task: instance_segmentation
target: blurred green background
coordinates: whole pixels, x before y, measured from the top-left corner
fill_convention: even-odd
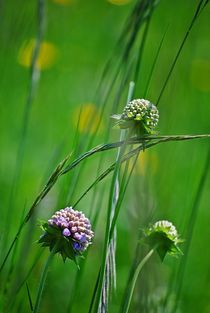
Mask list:
[[[24,114],[31,81],[30,71],[31,57],[38,30],[36,1],[22,1],[0,0],[0,68],[1,72],[0,89],[1,112],[0,117],[1,132],[0,177],[1,202],[0,237],[0,258],[3,258],[23,216],[58,162],[71,152],[74,157],[88,149],[88,141],[94,136],[91,146],[104,142],[106,129],[111,124],[110,115],[121,112],[126,100],[128,84],[124,88],[117,113],[112,111],[115,89],[106,105],[101,118],[100,111],[103,100],[94,96],[105,65],[110,57],[114,68],[122,51],[113,52],[124,24],[134,5],[133,0],[94,0],[90,1],[74,0],[47,0],[44,13],[44,30],[37,62],[37,75],[22,152],[19,150],[23,128]],[[165,143],[143,153],[137,164],[122,207],[118,222],[117,267],[117,290],[113,297],[110,312],[118,311],[138,240],[139,229],[147,223],[161,219],[171,219],[184,239],[186,235],[194,203],[198,211],[183,279],[183,283],[178,312],[210,312],[210,255],[208,246],[210,234],[209,188],[210,184],[206,162],[210,145],[208,139],[189,142]],[[209,19],[210,9],[208,5],[195,23],[159,104],[160,116],[159,131],[161,135],[172,134],[194,134],[209,133],[210,95],[210,42]],[[194,14],[198,0],[175,1],[161,0],[152,16],[141,61],[139,78],[135,92],[135,97],[142,98],[160,42],[165,35],[150,83],[147,98],[155,103],[179,47]],[[61,178],[40,205],[33,219],[25,229],[19,241],[18,250],[6,294],[10,295],[10,289],[23,279],[41,248],[35,243],[41,233],[36,220],[50,217],[55,210],[73,204],[96,177],[100,156],[96,155],[85,162],[85,167]],[[104,232],[103,218],[106,214],[110,177],[98,184],[95,194],[91,192],[79,203],[78,208],[88,215],[99,210],[99,222],[95,231],[95,241],[88,254],[84,272],[71,312],[87,312],[100,263]],[[166,259],[163,264],[156,258],[145,271],[136,288],[132,312],[162,312],[148,308],[148,301],[159,301],[173,283],[173,275],[177,270],[180,260]],[[78,269],[70,262],[62,263],[61,259],[56,257],[49,275],[42,302],[42,312],[66,312],[70,298],[74,290],[74,278]],[[41,269],[48,254],[46,250],[37,263],[27,281],[33,300],[35,296]],[[11,312],[29,312],[29,305],[25,285],[15,299]],[[105,152],[103,170],[115,160],[116,151]],[[201,176],[207,172],[198,203],[195,203]],[[112,142],[120,137],[118,131],[111,129],[108,141]],[[74,145],[75,133],[79,136],[77,150]],[[18,154],[21,158],[20,166],[17,170]],[[107,82],[112,80],[112,67]],[[96,130],[100,118],[101,122],[97,135]],[[136,48],[130,56],[135,58]],[[5,277],[10,269],[6,266]],[[77,121],[81,111],[79,126]],[[105,81],[102,91],[106,89]],[[140,31],[139,40],[143,37]]]

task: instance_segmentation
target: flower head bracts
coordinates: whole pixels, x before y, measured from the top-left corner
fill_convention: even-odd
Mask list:
[[[152,248],[156,247],[158,253],[161,259],[162,261],[167,253],[174,256],[181,253],[181,251],[177,245],[182,241],[179,237],[179,236],[175,227],[171,222],[164,220],[155,223],[148,228],[144,230],[145,237],[146,241]]]
[[[43,224],[42,228],[45,232],[38,241],[44,246],[48,246],[52,250],[56,245],[56,249],[55,253],[60,253],[62,256],[64,261],[68,258],[75,260],[76,256],[82,255],[82,254],[87,248],[91,243],[91,241],[94,235],[93,231],[91,229],[91,225],[89,219],[81,212],[73,210],[70,206],[66,208],[61,210],[54,213],[54,214],[48,222]]]
[[[120,128],[124,129],[129,128],[133,128],[134,132],[138,135],[142,135],[151,134],[154,132],[154,128],[157,126],[159,119],[159,113],[155,105],[150,102],[150,101],[143,99],[136,99],[131,101],[125,106],[125,107],[122,114],[120,115],[116,115],[112,116],[113,118],[117,120],[117,124]]]

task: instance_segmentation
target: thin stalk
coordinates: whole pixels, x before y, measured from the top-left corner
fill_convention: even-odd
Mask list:
[[[10,195],[6,219],[5,225],[8,225],[7,231],[5,235],[4,242],[4,247],[6,247],[10,232],[11,218],[13,214],[12,210],[14,210],[14,201],[17,190],[19,180],[22,169],[27,134],[32,105],[34,97],[36,85],[38,80],[39,75],[37,65],[37,61],[39,53],[44,32],[45,20],[45,0],[37,0],[37,7],[38,23],[36,41],[32,57],[31,63],[30,74],[30,78],[27,98],[25,104],[23,115],[22,127],[20,136],[20,140],[18,144],[18,148],[15,168]]]
[[[91,313],[93,308],[94,302],[97,292],[99,281],[100,275],[100,271],[99,269],[99,273],[98,273],[96,282],[93,293],[93,297],[92,297],[88,312],[89,313]]]
[[[131,287],[132,278],[134,275],[135,270],[139,259],[141,246],[138,244],[137,244],[133,261],[132,260],[132,264],[130,268],[128,277],[126,281],[126,288],[125,288],[123,293],[122,300],[119,310],[119,313],[122,313],[123,309],[125,306],[127,302],[127,297],[126,299],[127,293],[127,289],[130,289]],[[142,235],[142,231],[143,230],[139,231],[138,240],[139,242]]]
[[[152,76],[152,75],[154,72],[155,67],[157,63],[158,58],[162,47],[163,41],[164,43],[165,36],[167,32],[167,30],[166,30],[161,40],[159,45],[153,62],[152,65],[149,75],[146,85],[144,93],[144,97],[146,100],[148,92],[149,89]]]
[[[33,304],[30,291],[29,287],[27,282],[26,281],[26,286],[28,298],[30,307],[30,309],[33,313]]]
[[[41,250],[41,252],[38,252],[32,265],[23,279],[15,289],[13,293],[13,298],[8,300],[10,301],[8,302],[7,303],[6,308],[4,312],[7,313],[9,313],[12,309],[15,303],[17,296],[21,290],[23,286],[25,286],[26,283],[34,269],[38,262],[44,251],[45,250]]]
[[[147,262],[150,258],[151,257],[155,250],[155,248],[152,248],[147,254],[140,262],[137,267],[134,273],[134,275],[131,282],[131,286],[129,291],[127,301],[121,313],[128,313],[129,311],[130,306],[133,294],[137,279],[142,269]]]
[[[139,48],[138,57],[136,66],[134,76],[134,80],[137,86],[139,75],[141,62],[144,49],[148,33],[150,23],[152,15],[154,9],[153,0],[151,0],[149,4],[149,9],[148,16],[147,18],[145,27],[142,38]]]
[[[129,174],[123,190],[122,191],[118,200],[118,202],[115,211],[112,221],[111,227],[110,228],[109,241],[111,240],[114,232],[114,230],[119,213],[121,205],[125,195],[125,193],[127,189],[129,183],[135,166],[140,153],[141,152],[137,153],[134,161],[130,172]]]
[[[112,269],[114,274],[116,273],[115,264],[115,256],[116,236],[113,240],[108,242],[106,254],[106,262],[103,281],[102,282],[101,299],[99,304],[100,312],[104,312],[103,308],[105,305],[105,312],[107,311],[109,298],[110,288],[110,283],[111,285],[113,280],[114,287],[116,283],[116,276],[110,277],[110,270]],[[118,201],[120,185],[119,180],[119,173],[120,165],[116,170],[116,174],[114,173],[115,177],[115,181],[113,183],[113,190],[111,191],[112,195],[110,200],[110,204],[111,208],[110,216],[109,229],[111,224],[111,221],[115,213],[115,209]],[[126,134],[125,130],[121,130],[120,135],[120,141],[125,140],[125,145],[118,148],[116,160],[116,168],[118,165],[118,163],[121,164],[121,159],[124,153],[126,147]],[[130,82],[127,100],[127,104],[132,99],[135,83],[134,82]],[[128,140],[130,136],[130,133],[128,133]]]
[[[34,310],[34,311],[32,312],[37,313],[39,312],[41,300],[43,292],[44,287],[46,280],[49,267],[50,264],[57,248],[56,244],[50,253],[50,255],[48,257],[42,272],[40,282],[38,288],[37,296],[35,301]]]
[[[98,312],[100,300],[102,293],[102,288],[104,280],[104,276],[105,272],[107,257],[108,257],[109,237],[110,226],[112,215],[113,204],[114,205],[113,201],[115,194],[116,181],[117,179],[120,166],[122,157],[124,153],[126,145],[126,142],[128,139],[126,140],[125,140],[117,160],[115,163],[114,171],[111,184],[110,191],[108,207],[107,217],[105,235],[105,239],[103,253],[101,265],[99,281],[98,285],[98,289],[96,295],[94,310],[92,310],[96,313]],[[129,138],[129,134],[128,137]]]
[[[157,107],[162,97],[164,91],[168,83],[174,69],[178,59],[181,53],[185,43],[195,23],[201,12],[207,4],[208,2],[207,0],[202,7],[204,0],[200,0],[198,4],[193,17],[183,39],[172,64],[169,71],[164,83],[161,90],[158,98],[156,102]]]
[[[9,289],[11,289],[11,287],[10,285],[12,280],[11,280],[14,269],[14,266],[16,262],[17,264],[17,260],[15,259],[18,246],[18,244],[14,247],[13,253],[11,257],[11,260],[8,272],[4,283],[2,282],[3,287],[4,285],[3,292],[3,293],[5,300],[8,293]],[[22,222],[25,214],[25,208],[24,206],[24,211],[22,212],[22,216],[20,222],[20,226]]]

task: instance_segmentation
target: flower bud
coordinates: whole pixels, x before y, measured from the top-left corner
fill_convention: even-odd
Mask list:
[[[54,213],[54,214],[48,221],[48,222],[43,224],[42,228],[45,232],[40,238],[39,242],[44,246],[48,246],[52,250],[56,245],[56,253],[60,253],[62,256],[64,261],[68,258],[75,260],[75,257],[82,254],[92,242],[91,241],[94,235],[93,231],[91,229],[91,225],[89,219],[81,212],[73,210],[71,206],[61,210]]]
[[[125,107],[122,114],[120,115],[114,115],[113,118],[118,120],[117,124],[121,128],[133,128],[136,133],[140,135],[150,134],[153,133],[154,128],[157,126],[159,119],[159,114],[158,110],[155,105],[150,102],[150,101],[143,99],[135,99],[131,101],[125,106]]]
[[[164,220],[162,220],[155,223],[148,228],[144,230],[145,237],[146,241],[152,248],[156,248],[159,255],[162,261],[167,253],[171,255],[175,256],[181,252],[177,245],[182,241],[179,237],[179,236],[175,227],[171,222]]]

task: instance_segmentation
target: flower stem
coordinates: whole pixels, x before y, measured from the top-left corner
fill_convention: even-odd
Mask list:
[[[42,295],[44,287],[46,280],[47,275],[49,267],[50,264],[54,255],[56,248],[56,244],[48,257],[42,272],[39,284],[38,289],[37,295],[34,307],[34,313],[38,313],[39,311],[41,300]]]
[[[124,307],[122,311],[122,313],[128,313],[130,307],[131,301],[133,294],[137,279],[143,267],[147,262],[150,258],[154,252],[155,250],[155,248],[152,248],[140,262],[137,267],[135,271],[131,282],[131,286],[129,291],[128,294],[127,300]]]

